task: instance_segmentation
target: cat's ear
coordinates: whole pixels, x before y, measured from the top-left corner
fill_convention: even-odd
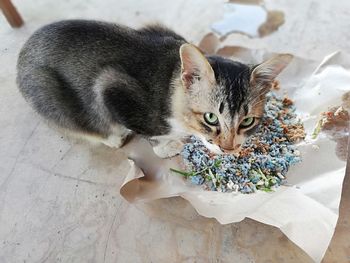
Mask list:
[[[212,83],[215,82],[215,77],[214,72],[208,61],[198,48],[193,45],[189,44],[184,44],[180,47],[181,69],[181,78],[183,85],[188,89],[195,80],[204,79]]]
[[[262,63],[255,67],[251,75],[251,83],[254,85],[258,84],[263,85],[265,85],[271,83],[286,66],[290,63],[293,58],[293,56],[289,54],[281,54],[276,56],[275,56],[268,60]]]

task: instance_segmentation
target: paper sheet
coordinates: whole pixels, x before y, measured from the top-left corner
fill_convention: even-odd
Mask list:
[[[216,219],[222,224],[226,224],[240,221],[247,217],[263,223],[278,227],[292,241],[312,257],[316,263],[321,261],[333,235],[338,217],[338,211],[346,164],[344,156],[338,156],[339,142],[328,135],[321,133],[316,140],[311,139],[311,135],[321,112],[325,111],[330,107],[342,104],[342,95],[350,91],[350,66],[347,61],[350,61],[346,55],[337,52],[325,58],[320,64],[314,61],[299,58],[295,58],[279,78],[281,85],[281,93],[286,92],[295,102],[298,112],[302,118],[307,134],[305,142],[300,143],[299,148],[303,159],[302,163],[293,166],[287,174],[288,186],[281,186],[273,193],[258,192],[253,194],[222,193],[206,191],[185,181],[181,176],[170,172],[169,168],[181,168],[181,157],[164,160],[159,158],[154,154],[150,145],[145,139],[137,138],[125,146],[124,150],[131,157],[131,168],[120,190],[121,195],[130,202],[145,201],[174,196],[180,196],[189,201],[200,215]],[[262,50],[250,50],[238,47],[224,47],[226,54],[250,62],[259,62],[272,55]]]

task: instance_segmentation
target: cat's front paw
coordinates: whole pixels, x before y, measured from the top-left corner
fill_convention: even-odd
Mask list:
[[[179,141],[171,141],[167,143],[162,143],[152,148],[154,149],[155,154],[161,158],[169,158],[177,155],[180,154],[181,151],[183,147],[183,143],[182,143]]]

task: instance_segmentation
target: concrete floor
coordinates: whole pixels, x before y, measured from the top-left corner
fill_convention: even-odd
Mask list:
[[[124,156],[120,152],[104,147],[94,147],[67,139],[43,123],[24,101],[16,89],[15,80],[15,66],[17,54],[22,44],[36,28],[52,21],[69,18],[93,18],[117,22],[132,26],[139,26],[148,21],[161,21],[195,43],[208,31],[211,24],[221,18],[223,10],[222,1],[215,0],[179,1],[159,1],[141,0],[133,2],[127,0],[111,1],[52,1],[13,1],[23,16],[26,23],[23,28],[14,30],[9,27],[4,18],[0,15],[0,161],[0,262],[207,262],[270,262],[296,262],[300,263],[313,262],[306,254],[292,243],[277,229],[248,220],[235,224],[222,226],[214,220],[200,217],[189,204],[180,198],[165,199],[138,206],[131,205],[122,199],[118,191],[129,168]],[[317,58],[338,49],[350,52],[350,2],[345,0],[338,1],[324,0],[274,1],[270,0],[266,2],[266,8],[284,11],[286,22],[277,32],[264,38],[251,39],[237,34],[230,40],[235,44],[257,48],[266,48],[272,51],[285,51],[311,58]],[[350,263],[350,218],[350,176],[347,176],[341,205],[340,218],[334,238],[323,262]]]

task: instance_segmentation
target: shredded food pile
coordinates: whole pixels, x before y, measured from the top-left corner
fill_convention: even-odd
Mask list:
[[[187,167],[186,171],[182,171],[171,169],[173,172],[180,173],[193,183],[201,186],[207,190],[222,192],[230,192],[253,193],[259,190],[269,192],[285,182],[285,177],[290,166],[301,161],[300,153],[297,149],[294,143],[305,138],[305,134],[303,125],[295,112],[295,107],[292,101],[287,98],[279,98],[272,92],[267,95],[267,101],[265,107],[265,113],[261,122],[255,133],[245,141],[238,156],[230,154],[214,155],[206,148],[200,140],[192,136],[181,153]]]

